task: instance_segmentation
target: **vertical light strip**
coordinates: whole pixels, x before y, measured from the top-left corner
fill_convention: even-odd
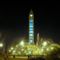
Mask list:
[[[34,24],[33,13],[32,13],[28,16],[30,16],[29,21],[29,43],[32,44],[34,43]]]

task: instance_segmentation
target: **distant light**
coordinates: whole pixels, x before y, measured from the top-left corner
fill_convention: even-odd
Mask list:
[[[11,50],[8,51],[11,52]]]
[[[51,47],[51,50],[55,49],[53,48],[55,47]]]
[[[0,43],[0,48],[3,47],[3,43]]]
[[[28,54],[31,54],[31,52],[30,50]]]
[[[14,53],[17,51],[13,50],[12,54],[16,54]]]
[[[19,54],[21,54],[20,50],[18,53]]]
[[[50,51],[50,49],[48,48],[45,50]]]
[[[9,50],[10,53],[14,48],[12,46]]]
[[[24,41],[21,41],[20,44],[22,46],[24,46]]]
[[[18,45],[15,46],[18,47]]]
[[[11,47],[11,50],[13,50],[13,47]]]
[[[29,43],[32,43],[33,41],[34,40],[30,40]]]
[[[42,52],[45,50],[42,48],[41,51]]]
[[[31,17],[34,15],[30,14]]]
[[[23,47],[21,50],[22,51],[24,51]]]
[[[15,53],[15,50],[13,50],[13,53]]]
[[[32,32],[30,35],[29,33],[29,36],[33,36]]]
[[[43,41],[43,46],[46,46],[47,44],[46,40],[44,43]]]

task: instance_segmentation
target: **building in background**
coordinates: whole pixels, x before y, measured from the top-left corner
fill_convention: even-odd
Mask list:
[[[37,35],[37,39],[36,44],[38,47],[40,40],[39,42],[40,38],[39,40],[40,36],[39,38],[39,33]]]
[[[29,16],[29,42],[30,44],[34,44],[34,15],[32,10],[31,9]]]

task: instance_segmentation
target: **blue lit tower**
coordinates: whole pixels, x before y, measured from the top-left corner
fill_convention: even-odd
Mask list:
[[[29,42],[30,44],[34,44],[34,18],[33,11],[31,9],[29,16]]]

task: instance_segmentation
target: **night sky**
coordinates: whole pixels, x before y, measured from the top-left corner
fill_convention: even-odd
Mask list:
[[[20,37],[25,36],[27,36],[28,32],[28,18],[29,20],[28,16],[31,9],[32,9],[34,13],[35,27],[35,33],[36,31],[35,35],[39,32],[42,37],[46,37],[47,38],[48,37],[53,39],[54,41],[59,42],[60,38],[60,1],[53,1],[55,2],[49,1],[33,1],[29,0],[31,1],[0,1],[0,32],[8,32],[10,34],[9,37],[10,35],[14,37],[19,35]],[[12,37],[11,38],[12,40]]]

